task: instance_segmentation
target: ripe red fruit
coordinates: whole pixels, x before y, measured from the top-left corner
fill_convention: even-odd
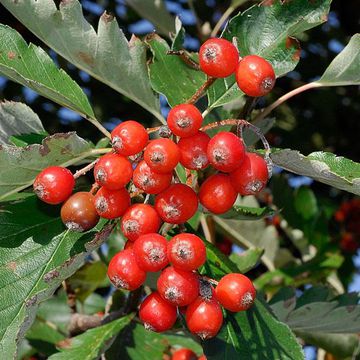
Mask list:
[[[232,273],[224,276],[219,282],[217,286],[215,291],[217,299],[225,309],[235,312],[246,310],[250,308],[253,304],[255,300],[256,296],[256,291],[251,280],[244,275],[236,273]]]
[[[174,268],[189,271],[195,270],[205,263],[206,259],[206,249],[203,241],[197,236],[192,234],[186,233],[182,233],[173,237],[168,244],[168,258],[170,262]]]
[[[190,349],[184,348],[177,350],[172,354],[171,360],[197,360],[198,358],[196,354]]]
[[[99,219],[99,216],[95,208],[94,201],[94,197],[91,193],[87,192],[77,192],[70,197],[61,207],[61,218],[66,227],[71,230],[80,232],[88,230],[94,227],[97,223]]]
[[[275,84],[275,75],[274,70],[271,64],[263,58],[255,55],[250,55],[244,57],[239,63],[236,70],[236,80],[239,87],[245,94],[249,96],[256,97],[263,96],[267,94],[271,91]]]
[[[230,132],[219,132],[210,140],[207,149],[207,155],[209,160],[213,167],[220,171],[225,172],[231,172],[237,169],[241,164],[244,158],[245,154],[245,147],[242,140],[234,134]]]
[[[163,221],[173,224],[183,223],[190,219],[195,213],[197,209],[198,205],[198,199],[196,193],[189,186],[182,184],[174,184],[156,196],[155,201],[155,208],[158,213]]]
[[[140,236],[134,243],[133,250],[138,264],[144,271],[155,272],[159,271],[165,267],[169,262],[167,255],[167,247],[168,243],[164,237],[156,233],[151,233]]]
[[[265,186],[268,180],[268,170],[267,165],[264,159],[260,156],[254,153],[246,153],[244,160],[238,169],[231,173],[230,174],[230,179],[234,189],[242,195],[255,195],[261,191]]]
[[[177,308],[170,304],[160,296],[158,292],[154,292],[147,296],[140,306],[139,312],[139,316],[145,327],[148,330],[159,332],[162,332],[171,329],[175,323],[177,318]]]
[[[208,75],[213,77],[220,78],[224,78],[229,76],[234,73],[238,64],[239,60],[239,55],[236,47],[229,41],[224,39],[218,38],[211,38],[201,45],[199,52],[199,64],[202,71]]]
[[[340,242],[340,246],[343,251],[350,253],[355,253],[360,246],[360,242],[359,244],[356,238],[356,235],[353,234],[348,232],[345,232],[342,236]]]
[[[207,134],[199,130],[195,135],[185,138],[181,138],[178,143],[178,148],[179,146],[181,156],[180,159],[180,163],[186,168],[193,170],[199,170],[204,169],[208,166],[209,162],[207,155],[207,148],[210,138]]]
[[[198,359],[199,360],[207,360],[206,356],[205,355],[201,355]]]
[[[164,269],[158,279],[157,284],[157,288],[161,296],[170,303],[175,306],[184,306],[188,305],[194,301],[197,297],[199,293],[199,280],[198,275],[192,272],[184,271],[177,269],[173,267],[169,267]]]
[[[114,153],[110,153],[101,157],[95,166],[94,171],[94,175],[95,179],[98,184],[107,188],[111,190],[118,190],[124,187],[131,179],[133,171],[132,166],[129,160],[123,156]]]
[[[211,338],[215,336],[219,331],[222,325],[223,321],[223,316],[222,312],[221,307],[217,300],[213,297],[210,299],[205,300],[199,296],[195,301],[188,306],[186,313],[186,323],[190,332],[197,335],[203,340]]]
[[[141,161],[137,166],[134,171],[133,176],[133,181],[136,187],[144,191],[148,194],[156,194],[164,190],[170,186],[172,178],[172,173],[158,173],[154,171],[149,167],[145,161]]]
[[[126,211],[121,220],[121,226],[123,234],[131,241],[135,241],[139,236],[150,233],[156,233],[159,229],[161,224],[161,220],[157,212],[151,205],[147,204],[134,204]]]
[[[124,188],[117,190],[110,190],[102,186],[98,191],[95,196],[95,206],[96,210],[101,217],[108,219],[114,219],[122,216],[129,207],[131,203],[131,199],[128,191]]]
[[[215,174],[206,179],[200,187],[198,194],[199,200],[202,205],[208,210],[215,214],[221,214],[226,212],[231,209],[237,197],[237,192],[233,187],[230,180],[229,176],[225,174]]]
[[[139,123],[133,120],[129,120],[122,123],[115,127],[111,133],[112,145],[116,152],[121,155],[125,156],[129,156],[134,155],[138,153],[143,150],[147,143],[149,138],[146,129]]]
[[[71,171],[65,168],[58,166],[50,166],[41,171],[37,176],[33,184],[34,191],[39,199],[49,204],[59,204],[66,200],[71,194],[75,185],[75,181]]]
[[[132,249],[127,249],[119,252],[112,258],[109,264],[107,274],[110,280],[115,287],[124,289],[132,291],[136,289],[141,286],[144,282],[146,278],[146,272],[141,269],[138,264]]]
[[[180,151],[178,147],[172,140],[165,138],[161,138],[150,141],[150,142],[146,148],[144,154],[144,159],[147,164],[153,171],[161,173],[171,173],[174,169],[178,163],[180,159]]]
[[[200,128],[202,124],[203,118],[200,111],[192,104],[181,104],[176,106],[171,109],[168,115],[167,122],[168,126],[174,135],[181,137],[187,137],[192,136],[196,134]]]

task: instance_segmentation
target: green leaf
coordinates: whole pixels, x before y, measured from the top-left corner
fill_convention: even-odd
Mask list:
[[[172,41],[171,50],[177,51],[183,49],[183,45],[185,38],[185,30],[182,25],[182,23],[179,17],[177,16],[175,19],[175,34],[172,35]]]
[[[287,326],[276,319],[263,302],[257,299],[253,307],[245,312],[241,312],[234,314],[227,312],[225,319],[225,323],[216,337],[210,340],[204,342],[204,352],[208,360],[217,360],[252,359],[257,360],[261,359],[274,360],[303,360],[304,356],[303,352],[294,335]]]
[[[320,79],[316,82],[324,86],[335,86],[356,85],[360,85],[360,74],[359,70],[360,66],[360,34],[355,34],[351,39],[347,46],[341,51],[331,63],[326,70]]]
[[[274,210],[268,207],[258,208],[253,207],[243,206],[234,205],[231,210],[223,214],[217,216],[225,219],[248,220],[256,220],[271,216],[275,214]]]
[[[35,144],[22,148],[10,145],[4,145],[0,146],[0,201],[10,195],[31,186],[35,178],[41,170],[51,165],[68,166],[73,164],[92,155],[96,150],[92,151],[90,144],[72,132],[70,133],[63,133],[55,134],[44,139],[41,145]]]
[[[150,21],[154,25],[156,30],[160,33],[166,36],[169,36],[169,33],[173,33],[175,30],[174,24],[175,20],[168,12],[164,3],[162,0],[149,0],[145,1],[141,0],[126,0],[126,3],[136,11],[141,17],[146,19]]]
[[[72,338],[67,341],[66,348],[60,349],[60,352],[53,355],[48,359],[55,360],[96,360],[104,353],[109,346],[110,340],[129,324],[134,315],[131,314],[101,326],[88,330],[82,334]]]
[[[128,42],[117,22],[111,15],[104,13],[100,19],[97,28],[97,33],[91,25],[84,19],[80,2],[76,0],[70,1],[60,1],[59,10],[53,0],[20,0],[15,2],[11,0],[2,0],[2,4],[31,31],[50,47],[67,60],[94,77],[137,103],[149,111],[161,121],[165,121],[160,113],[159,101],[151,89],[146,64],[146,47],[138,38],[134,37]]]
[[[20,147],[25,147],[29,145],[36,144],[41,144],[44,139],[49,135],[49,134],[45,132],[42,134],[32,134],[16,135],[10,136],[9,141],[10,144],[13,145]]]
[[[298,151],[287,149],[282,150],[275,150],[271,155],[274,164],[294,173],[310,177],[318,181],[355,194],[360,195],[360,164],[346,158],[337,156],[335,154],[324,152],[315,152],[305,156]]]
[[[205,74],[200,71],[195,70],[186,65],[177,55],[168,55],[167,53],[170,49],[166,41],[156,34],[152,34],[147,37],[146,42],[150,47],[153,54],[153,60],[149,67],[150,69],[150,78],[153,89],[157,92],[165,95],[170,106],[174,106],[178,104],[186,102],[199,88],[206,80]]]
[[[243,251],[245,252],[239,254],[233,253],[229,256],[229,258],[232,262],[236,264],[237,267],[241,273],[245,273],[249,271],[256,266],[259,262],[261,258],[264,253],[264,249],[258,248],[254,248]]]
[[[257,4],[232,18],[223,32],[222,36],[231,41],[234,36],[237,40],[239,52],[242,57],[252,54],[255,54],[263,57],[272,63],[277,76],[281,76],[294,69],[300,58],[300,46],[298,40],[294,38],[303,32],[321,24],[327,20],[331,0],[321,0],[311,1],[295,0],[289,1],[273,0],[271,1],[264,1],[258,5]],[[239,89],[235,81],[234,76],[224,79],[218,79],[208,91],[209,107],[212,108],[226,104],[236,98],[244,95]]]
[[[294,289],[289,289],[278,294],[270,301],[270,306],[279,320],[284,322],[294,331],[299,331],[313,333],[358,333],[360,330],[360,306],[359,301],[360,297],[358,293],[344,294],[337,298],[331,295],[329,289],[322,287],[315,287],[307,290],[297,299]]]
[[[100,261],[91,263],[87,263],[72,276],[68,279],[67,284],[75,293],[77,299],[84,303],[86,298],[98,288],[100,287],[104,287],[108,285],[106,273],[107,273],[107,266]]]
[[[308,220],[314,217],[319,211],[315,194],[311,189],[305,186],[300,186],[295,193],[294,206],[296,211],[304,220]]]
[[[94,118],[94,113],[85,94],[82,90],[62,69],[58,69],[50,57],[40,48],[30,43],[29,47],[22,37],[13,29],[7,26],[0,24],[0,37],[2,40],[0,43],[0,73],[8,78],[32,89],[43,96],[48,98],[59,104],[77,112],[84,116]]]
[[[68,278],[83,264],[86,257],[106,240],[111,227],[106,227],[99,233],[103,226],[100,222],[97,227],[86,233],[76,233],[65,230],[61,221],[58,207],[51,207],[38,201],[35,196],[22,201],[1,206],[0,213],[1,232],[0,239],[0,296],[1,300],[0,346],[3,352],[8,358],[12,358],[16,351],[16,347],[27,329],[32,324],[39,303],[51,296],[64,279]]]
[[[5,101],[0,103],[0,144],[4,144],[8,143],[8,139],[13,135],[28,134],[35,134],[44,133],[45,131],[41,122],[38,116],[32,111],[30,107],[20,102]]]

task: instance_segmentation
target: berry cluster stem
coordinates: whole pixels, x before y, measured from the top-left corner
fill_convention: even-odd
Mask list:
[[[192,59],[187,53],[185,50],[177,50],[179,51],[173,50],[169,50],[167,53],[167,55],[174,55],[179,56],[182,61],[191,68],[195,70],[200,70],[199,64]]]
[[[84,175],[89,171],[94,168],[94,167],[99,160],[100,159],[97,159],[95,160],[84,167],[75,172],[74,177],[75,179],[79,178],[79,177]]]
[[[196,92],[186,103],[191,104],[192,104],[196,103],[206,90],[215,82],[216,78],[212,77],[208,77],[206,81],[204,83]]]

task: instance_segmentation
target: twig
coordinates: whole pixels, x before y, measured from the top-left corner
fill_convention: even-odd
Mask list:
[[[177,50],[179,51],[173,50],[169,50],[167,53],[167,55],[175,55],[180,57],[183,62],[191,68],[195,70],[200,70],[200,67],[198,63],[191,58],[185,50]]]
[[[193,104],[197,102],[197,101],[208,88],[215,82],[216,78],[212,77],[208,77],[204,84],[199,88],[196,92],[186,103],[191,104]]]
[[[107,137],[110,139],[111,139],[111,135],[109,131],[102,125],[101,124],[97,119],[86,116],[86,119],[90,122],[96,127]]]
[[[223,14],[214,27],[210,35],[210,37],[216,37],[217,35],[217,34],[224,23],[235,9],[235,7],[231,6],[223,13]]]
[[[202,40],[204,38],[202,30],[202,27],[199,19],[196,12],[193,2],[193,0],[188,0],[188,4],[190,9],[193,13],[196,21],[196,27],[199,34],[199,36]]]
[[[94,168],[96,164],[99,160],[98,158],[83,168],[75,172],[74,177],[76,179],[83,175],[84,175],[93,168]]]

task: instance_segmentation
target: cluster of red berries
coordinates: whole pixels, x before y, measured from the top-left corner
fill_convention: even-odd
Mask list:
[[[215,78],[225,78],[235,73],[236,80],[239,87],[246,95],[253,97],[258,97],[266,95],[271,91],[275,84],[275,73],[271,64],[263,58],[256,55],[250,55],[240,58],[237,48],[233,44],[227,40],[219,38],[211,38],[204,43],[200,48],[199,55],[199,64],[202,71],[208,75]]]
[[[203,339],[207,339],[215,336],[221,328],[223,321],[223,316],[220,304],[226,309],[235,312],[246,310],[253,304],[256,294],[253,284],[246,276],[239,274],[228,274],[221,279],[214,290],[210,283],[195,271],[206,262],[206,249],[204,243],[198,236],[187,233],[181,233],[173,237],[169,242],[162,236],[156,233],[150,233],[140,236],[133,242],[128,242],[125,249],[116,254],[109,263],[108,272],[108,277],[116,287],[128,290],[135,290],[145,282],[147,272],[161,272],[157,282],[157,290],[146,297],[140,306],[139,315],[146,328],[158,332],[169,330],[177,320],[178,310],[185,314],[186,323],[189,330]]]

